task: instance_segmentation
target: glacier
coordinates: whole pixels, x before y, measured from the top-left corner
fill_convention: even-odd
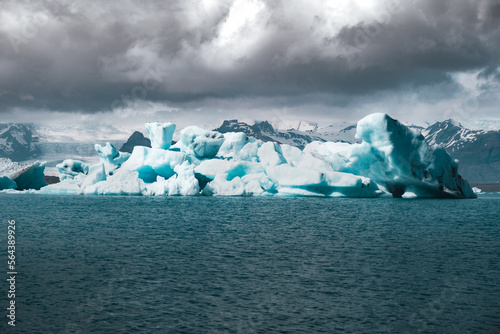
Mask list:
[[[367,116],[358,122],[356,132],[359,143],[326,142],[318,141],[306,145],[303,150],[289,145],[263,141],[239,132],[221,133],[191,126],[180,131],[180,140],[172,146],[176,124],[153,122],[145,125],[153,147],[135,146],[131,154],[118,151],[112,144],[95,145],[100,161],[97,165],[69,159],[58,165],[61,182],[43,187],[39,192],[49,194],[176,196],[265,196],[370,197],[389,196],[400,198],[475,198],[476,194],[469,185],[458,173],[458,163],[441,146],[428,144],[420,132],[405,126],[386,114],[376,113]],[[10,187],[8,180],[0,181]]]

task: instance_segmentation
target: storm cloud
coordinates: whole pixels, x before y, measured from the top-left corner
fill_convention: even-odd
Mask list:
[[[181,108],[199,108],[205,106],[229,109],[254,103],[264,109],[278,106],[319,105],[318,113],[348,112],[361,104],[390,108],[398,105],[397,96],[412,96],[411,100],[440,106],[439,111],[446,117],[442,104],[462,97],[465,91],[474,98],[488,93],[484,108],[475,110],[483,117],[492,115],[498,89],[500,49],[500,3],[494,0],[334,1],[305,0],[277,1],[250,0],[158,1],[8,1],[1,2],[0,15],[0,112],[36,110],[87,113],[105,112],[130,107],[130,102],[138,100]]]

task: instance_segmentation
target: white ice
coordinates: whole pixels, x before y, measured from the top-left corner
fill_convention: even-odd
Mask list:
[[[150,122],[145,124],[146,129],[148,134],[150,138],[152,148],[162,149],[166,150],[170,148],[172,141],[173,135],[176,129],[176,125],[172,123],[168,122],[169,123]]]
[[[184,129],[180,132],[180,136],[179,147],[181,151],[187,154],[193,155],[199,159],[215,157],[224,141],[224,135],[215,131],[209,131],[195,126],[191,126]]]
[[[88,174],[90,165],[80,160],[66,159],[61,163],[56,165],[59,173],[59,177],[61,181],[67,179],[73,179],[80,174],[84,174],[84,175]]]
[[[149,148],[141,146],[136,146],[133,151],[129,159],[122,165],[121,169],[138,172],[139,177],[146,182],[150,183],[156,181],[158,175],[167,179],[175,175],[175,167],[182,164],[187,161],[190,164],[196,164],[199,160],[191,155],[181,152],[156,148]]]
[[[112,175],[115,170],[121,167],[122,164],[130,157],[130,153],[118,151],[113,145],[107,142],[105,146],[102,146],[98,144],[95,144],[95,149],[97,152],[100,160],[104,165],[105,171],[107,175]]]
[[[124,169],[120,169],[105,181],[98,182],[92,185],[87,186],[81,193],[87,195],[136,195],[134,196],[142,195],[146,188],[145,183],[138,176],[138,172],[134,172]]]

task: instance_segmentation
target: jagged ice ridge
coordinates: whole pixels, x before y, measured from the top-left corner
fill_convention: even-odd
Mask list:
[[[407,127],[385,114],[378,113],[367,116],[358,122],[356,135],[362,142],[353,144],[315,141],[305,146],[303,150],[289,145],[255,139],[241,132],[220,133],[193,126],[183,129],[180,133],[180,139],[175,145],[171,145],[175,124],[169,123],[147,123],[146,127],[153,147],[136,146],[131,154],[119,152],[110,144],[104,146],[96,145],[101,163],[90,165],[80,161],[66,160],[58,166],[62,182],[41,188],[40,193],[53,194],[116,195],[171,195],[275,196],[374,197],[389,195],[396,197],[472,198],[476,196],[470,186],[458,173],[458,162],[451,158],[441,146],[428,144],[420,133]]]

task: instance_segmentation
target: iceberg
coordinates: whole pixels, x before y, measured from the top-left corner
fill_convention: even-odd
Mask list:
[[[79,160],[67,159],[61,163],[56,165],[59,175],[60,180],[73,179],[81,174],[85,175],[88,174],[90,165],[86,163]]]
[[[195,126],[191,126],[184,129],[180,133],[179,149],[183,152],[187,154],[193,155],[199,159],[215,157],[225,140],[224,135],[215,131],[209,131]]]
[[[299,148],[285,144],[281,144],[281,152],[283,157],[287,162],[290,165],[296,167],[301,160],[302,160],[303,152]]]
[[[257,156],[260,162],[264,167],[271,166],[275,166],[280,165],[286,163],[286,161],[282,153],[280,145],[274,142],[266,142],[259,147],[257,151]]]
[[[108,141],[104,147],[98,144],[95,144],[95,149],[97,152],[100,160],[103,164],[107,175],[112,175],[115,170],[121,167],[122,164],[129,158],[131,154],[124,152],[120,152],[111,144]]]
[[[144,181],[149,183],[154,182],[157,178],[157,176],[161,176],[167,179],[175,175],[175,167],[182,164],[187,161],[191,164],[198,164],[198,159],[193,156],[186,153],[170,150],[166,150],[155,148],[149,148],[141,146],[136,146],[133,151],[129,159],[122,165],[121,169],[138,172],[138,176]]]
[[[237,132],[223,134],[193,126],[180,130],[180,139],[175,145],[171,145],[175,127],[173,123],[146,123],[146,128],[152,143],[152,147],[135,146],[131,154],[119,152],[111,145],[95,146],[101,162],[97,164],[87,164],[81,161],[68,159],[57,166],[63,182],[42,188],[41,193],[66,193],[91,195],[210,196],[294,196],[339,197],[367,197],[390,196],[400,198],[475,198],[476,194],[466,181],[458,174],[458,163],[440,146],[428,144],[419,132],[409,128],[387,115],[378,113],[367,116],[358,122],[356,135],[360,142],[353,144],[338,142],[311,142],[303,150],[292,146],[259,140]],[[0,179],[0,186],[12,187],[11,179]]]
[[[295,167],[286,164],[268,168],[267,173],[274,182],[279,185],[278,194],[303,194],[309,196],[313,195],[318,196],[328,196],[337,197],[341,196],[352,197],[376,197],[382,194],[377,185],[368,178],[347,173],[337,172],[323,172],[309,168]]]
[[[170,123],[150,122],[145,124],[146,130],[150,138],[152,148],[162,149],[166,150],[169,149],[172,143],[172,139],[176,128],[176,124]]]
[[[54,195],[76,195],[80,194],[80,186],[83,180],[78,178],[72,179],[68,178],[60,181],[59,183],[51,184],[40,189],[37,193],[41,194]]]
[[[16,182],[12,180],[8,177],[7,176],[3,176],[1,177],[0,178],[0,190],[12,189],[16,189],[17,187],[17,186]]]
[[[480,194],[482,193],[482,189],[481,189],[477,187],[473,187],[472,190],[475,192],[473,193]]]
[[[245,133],[241,132],[240,133],[234,132],[224,133],[224,141],[218,150],[217,157],[229,159],[235,159],[239,158],[239,155],[243,148],[249,141]]]
[[[358,122],[356,137],[363,141],[359,144],[333,143],[324,143],[314,142],[306,146],[305,151],[320,154],[337,171],[361,175],[371,179],[387,192],[396,197],[403,197],[406,191],[419,197],[470,198],[476,197],[470,186],[458,173],[458,162],[452,159],[443,148],[437,145],[429,145],[425,140],[422,134],[405,126],[396,120],[385,114],[378,113],[367,116]]]
[[[0,190],[8,189],[23,190],[29,190],[31,189],[38,190],[47,185],[44,180],[44,176],[45,162],[41,162],[37,161],[32,163],[24,164],[18,163],[6,158],[0,158]]]
[[[40,189],[40,193],[45,194],[70,195],[75,195],[83,193],[83,189],[92,182],[95,177],[94,175],[96,170],[100,169],[102,172],[105,180],[106,176],[103,163],[96,164],[94,165],[83,162],[79,160],[67,159],[61,163],[56,165],[59,173],[60,183],[51,184]]]
[[[203,190],[203,194],[211,196],[211,195],[228,196],[241,196],[245,195],[245,185],[240,177],[236,177],[229,181],[224,174],[217,174],[214,180],[208,184],[206,186]]]
[[[254,162],[242,161],[232,161],[216,159],[212,159],[210,160],[206,160],[200,163],[200,165],[195,168],[195,172],[200,175],[210,180],[214,180],[217,174],[226,174],[229,179],[232,179],[236,177],[242,177],[246,175],[264,173],[265,171],[264,167],[259,164]]]
[[[86,188],[92,186],[97,183],[106,180],[106,175],[110,174],[106,172],[105,164],[103,163],[99,163],[97,164],[90,165],[87,176],[83,179],[80,185],[79,192],[80,193],[85,193]]]
[[[378,113],[367,116],[358,123],[357,135],[370,149],[371,156],[365,155],[367,161],[371,162],[369,169],[365,169],[367,163],[358,158],[359,165],[353,164],[354,168],[358,168],[367,176],[390,191],[396,197],[400,197],[406,192],[410,192],[420,197],[452,197],[463,198],[476,196],[468,184],[458,173],[458,162],[451,158],[441,146],[428,144],[422,134],[405,126],[387,115]]]
[[[174,169],[175,175],[167,179],[159,175],[158,174],[157,181],[146,187],[148,188],[143,193],[143,195],[154,195],[159,196],[163,195],[172,196],[192,196],[200,194],[200,190],[199,183],[195,176],[194,165],[190,165],[188,161],[184,161],[181,165],[177,165]]]
[[[238,152],[237,159],[241,160],[246,161],[258,162],[258,152],[259,148],[263,145],[264,142],[260,140],[257,140],[253,138],[250,138],[254,140],[251,140],[242,148],[240,152]]]
[[[86,195],[131,195],[135,196],[142,195],[146,188],[145,184],[138,176],[138,172],[133,172],[125,169],[121,169],[115,173],[104,181],[101,181],[86,187],[79,193]]]

